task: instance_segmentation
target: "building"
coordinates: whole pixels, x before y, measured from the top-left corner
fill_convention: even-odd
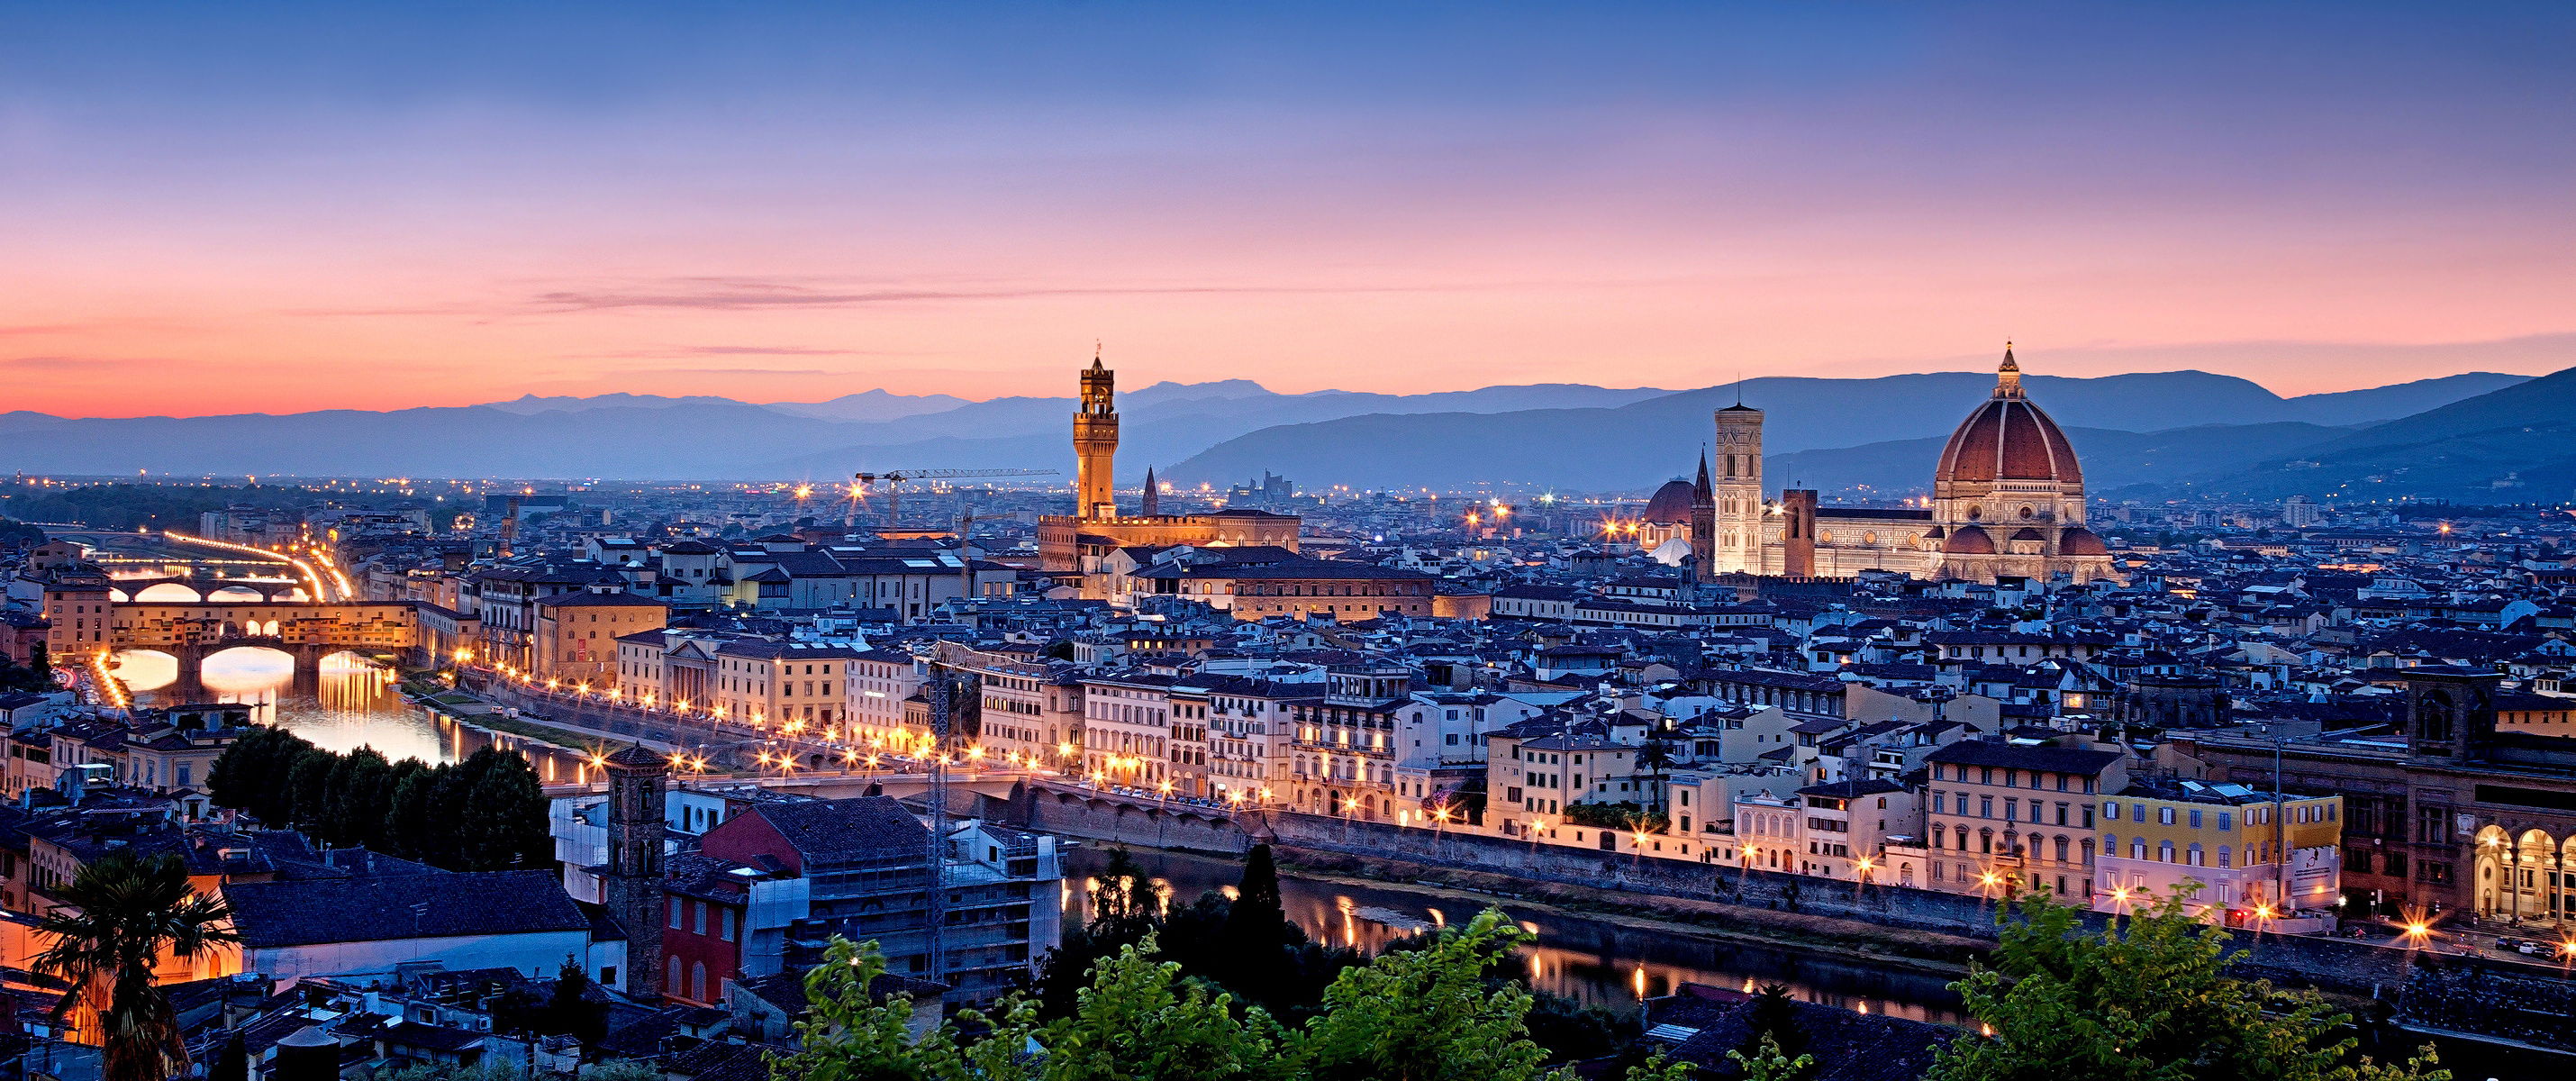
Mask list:
[[[619,685],[620,672],[618,640],[624,636],[658,630],[668,622],[669,607],[663,602],[629,593],[587,590],[546,596],[536,600],[531,675],[539,680],[554,680],[568,686],[585,684],[600,691]]]
[[[309,976],[391,980],[405,966],[432,962],[452,970],[502,968],[531,977],[550,977],[569,959],[602,984],[621,986],[624,942],[594,941],[592,920],[566,895],[556,874],[541,869],[226,883],[222,890],[240,938],[240,972],[256,973],[281,986]]]
[[[2576,780],[2567,770],[2576,757],[2576,738],[2535,725],[2518,730],[2499,725],[2499,712],[2520,713],[2518,700],[2498,690],[2503,677],[2494,671],[2428,664],[2397,673],[2405,694],[2403,729],[2395,736],[2280,741],[2236,733],[2190,733],[2177,738],[2178,749],[2205,765],[2205,780],[2263,790],[2338,794],[2342,841],[2340,880],[2347,915],[2370,914],[2421,920],[2454,913],[2550,928],[2576,928]]]
[[[1295,516],[1239,507],[1202,514],[1120,513],[1115,500],[1114,475],[1119,433],[1113,374],[1096,355],[1093,364],[1080,375],[1080,404],[1073,420],[1073,442],[1077,460],[1075,514],[1042,516],[1038,528],[1041,567],[1056,574],[1097,573],[1099,560],[1118,548],[1141,545],[1168,546],[1274,545],[1296,551],[1300,522]]]
[[[2113,576],[2108,548],[2085,524],[2087,512],[2081,467],[2065,434],[2025,393],[2017,360],[2008,344],[1993,394],[1955,429],[1940,455],[1927,505],[1895,508],[1829,507],[1811,490],[1787,489],[1766,500],[1762,470],[1764,413],[1741,402],[1714,413],[1714,458],[1704,457],[1700,479],[1688,489],[1693,500],[1688,538],[1701,582],[1736,573],[1801,577],[1854,575],[1864,571],[1893,571],[1921,578],[1992,582],[2011,575],[2046,580],[2060,575],[2079,583]],[[1636,533],[1660,546],[1675,537],[1670,524]],[[1656,516],[1669,518],[1671,500],[1658,492]]]
[[[2091,904],[2099,912],[2131,912],[2179,888],[2191,889],[2187,907],[2208,920],[2240,924],[2291,916],[2302,910],[2326,911],[2340,904],[2341,796],[2295,796],[2257,791],[2239,784],[2140,779],[2101,801],[2101,847],[2095,868]]]
[[[606,860],[600,875],[603,907],[625,934],[627,959],[621,988],[631,994],[652,995],[661,972],[663,887],[665,859],[667,761],[634,743],[604,758],[602,766],[608,789]]]
[[[1955,742],[1929,754],[1928,804],[1929,889],[2000,897],[2015,890],[2046,886],[2060,898],[2091,897],[2096,853],[2095,808],[2099,796],[2128,788],[2126,757],[2119,750],[1979,739]]]
[[[666,934],[676,930],[665,976],[690,1002],[721,1003],[729,982],[819,963],[823,944],[835,935],[878,943],[891,972],[946,983],[959,1001],[990,1001],[1022,983],[1032,963],[1061,940],[1062,875],[1052,838],[966,820],[941,845],[939,882],[946,891],[937,965],[931,961],[931,835],[922,822],[889,797],[836,800],[776,800],[753,803],[703,834],[699,853],[713,864],[688,863],[670,895]],[[709,898],[708,875],[749,884],[737,896]],[[688,969],[674,976],[669,967],[686,956]],[[704,980],[695,970],[708,963]]]

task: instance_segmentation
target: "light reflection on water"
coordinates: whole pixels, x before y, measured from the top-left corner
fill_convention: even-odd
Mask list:
[[[1505,901],[1502,908],[1536,938],[1520,950],[1532,987],[1581,1001],[1620,1007],[1668,994],[1685,981],[1742,990],[1762,984],[1785,983],[1802,1000],[1910,1019],[1955,1023],[1963,1016],[1947,978],[1832,956],[1711,941],[1551,913],[1522,910]],[[1280,890],[1286,915],[1316,940],[1371,950],[1418,932],[1463,922],[1484,907],[1481,901],[1440,897],[1391,886],[1358,887],[1300,879],[1283,871]],[[1133,853],[1170,903],[1187,904],[1211,889],[1229,892],[1240,875],[1239,863],[1211,858],[1138,851]],[[1067,860],[1067,921],[1088,919],[1086,880],[1106,862],[1105,846],[1087,843]]]
[[[198,694],[179,686],[177,660],[152,650],[116,653],[111,671],[126,682],[139,706],[167,706],[193,700],[251,704],[254,722],[282,726],[323,749],[343,753],[368,745],[392,760],[457,761],[488,745],[520,750],[529,756],[543,783],[577,783],[590,780],[586,758],[510,734],[486,732],[412,704],[398,692],[394,670],[353,653],[337,653],[324,658],[309,694],[295,688],[293,655],[270,649],[245,646],[213,654],[204,661]]]

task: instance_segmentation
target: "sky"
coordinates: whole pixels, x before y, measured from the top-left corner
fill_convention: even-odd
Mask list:
[[[1097,343],[1125,385],[1247,377],[1276,389],[1411,392],[1541,382],[1691,388],[1762,375],[1858,376],[1989,367],[2009,338],[2029,372],[2071,375],[2202,368],[2305,394],[2476,370],[2544,373],[2576,362],[2576,4],[2293,4],[1138,3],[78,4],[0,0],[0,408],[103,417],[397,408],[616,391],[807,402],[855,392],[1064,395]]]

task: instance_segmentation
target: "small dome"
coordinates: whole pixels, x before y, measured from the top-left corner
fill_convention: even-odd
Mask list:
[[[2045,542],[2046,537],[2036,529],[2025,527],[2014,533],[2010,539],[2017,542]]]
[[[1694,487],[1690,482],[1678,479],[1667,482],[1654,493],[1641,517],[1644,522],[1663,525],[1685,525],[1692,521],[1695,502]]]
[[[1981,526],[1965,525],[1958,528],[1944,541],[1943,552],[1950,554],[1975,555],[1989,555],[1996,553],[1996,547],[1989,534]]]
[[[2060,554],[2075,556],[2105,556],[2109,554],[2104,542],[2096,533],[2081,527],[2071,527],[2060,532]]]

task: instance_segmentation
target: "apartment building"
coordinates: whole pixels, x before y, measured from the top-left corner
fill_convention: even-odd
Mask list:
[[[2129,784],[2125,754],[2113,749],[1979,739],[1953,743],[1929,754],[1928,809],[1929,889],[1997,896],[2016,890],[2045,886],[2061,897],[2087,898],[2094,892],[2096,801],[2102,794],[2124,790]]]
[[[2098,912],[2131,911],[2180,887],[2192,890],[2189,909],[2208,918],[2236,923],[2331,909],[2341,897],[2342,796],[2298,796],[2258,791],[2241,784],[2192,781],[2140,781],[2100,800],[2101,843],[2090,901]]]

